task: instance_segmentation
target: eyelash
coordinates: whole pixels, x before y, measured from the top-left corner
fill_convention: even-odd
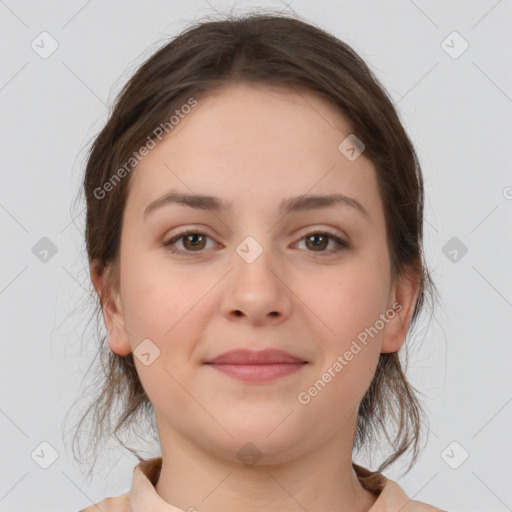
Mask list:
[[[318,255],[327,254],[337,254],[342,251],[349,248],[351,246],[346,241],[335,235],[326,231],[312,231],[302,237],[299,241],[303,240],[314,235],[321,235],[326,236],[337,244],[337,248],[335,249],[320,251]],[[186,230],[177,234],[167,241],[163,243],[163,246],[167,248],[170,252],[179,254],[192,255],[196,254],[198,255],[205,250],[197,251],[186,251],[173,247],[172,244],[189,235],[195,234],[205,236],[212,239],[204,233],[196,230]],[[315,251],[307,251],[310,252],[315,253]]]

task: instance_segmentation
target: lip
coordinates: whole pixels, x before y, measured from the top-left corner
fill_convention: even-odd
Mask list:
[[[227,352],[205,362],[213,368],[227,375],[242,381],[263,382],[269,381],[292,374],[298,371],[308,362],[293,355],[283,351],[275,349],[270,349],[259,351],[253,351],[245,349],[240,349]]]
[[[206,364],[218,364],[241,365],[264,365],[284,363],[303,363],[307,361],[286,352],[276,349],[269,349],[258,351],[254,351],[246,349],[239,349],[226,352],[212,359],[206,361]]]

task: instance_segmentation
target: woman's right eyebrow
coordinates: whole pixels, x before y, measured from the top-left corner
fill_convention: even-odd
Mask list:
[[[306,211],[342,205],[346,206],[350,206],[358,211],[371,223],[370,215],[361,203],[354,198],[342,194],[334,193],[325,195],[302,195],[282,200],[279,206],[279,214],[285,215],[291,213]],[[152,212],[165,206],[173,204],[177,204],[196,209],[208,210],[219,212],[232,209],[232,204],[215,196],[198,194],[192,194],[174,191],[171,191],[149,203],[144,210],[144,218]]]

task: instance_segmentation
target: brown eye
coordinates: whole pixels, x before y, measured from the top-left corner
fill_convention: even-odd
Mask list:
[[[337,253],[345,249],[349,248],[349,244],[339,237],[333,234],[325,232],[312,232],[303,237],[301,241],[305,240],[306,248],[311,252],[324,253],[328,254]],[[335,248],[326,250],[330,242],[334,242]]]
[[[210,237],[207,236],[203,233],[190,230],[178,234],[169,240],[163,243],[164,246],[168,248],[171,252],[180,253],[192,253],[194,252],[199,253],[205,248],[206,242]],[[183,249],[177,248],[173,245],[180,240],[182,240]]]
[[[308,248],[321,249],[325,249],[327,246],[329,241],[329,237],[323,234],[314,234],[306,236],[306,245]]]
[[[183,244],[186,249],[191,249],[191,250],[204,248],[206,237],[201,234],[196,233],[190,234],[182,237],[184,241]]]
[[[174,236],[163,244],[168,250],[174,253],[183,254],[201,253],[206,248],[207,240],[211,238],[203,233],[191,230],[187,230]],[[349,248],[349,244],[339,237],[333,234],[325,232],[312,232],[303,237],[300,242],[305,241],[306,249],[310,252],[329,255],[334,254]],[[175,244],[181,240],[182,248],[175,247]],[[330,243],[334,244],[334,248],[328,249]]]

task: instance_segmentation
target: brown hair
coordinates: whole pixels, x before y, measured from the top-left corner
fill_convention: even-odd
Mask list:
[[[364,62],[350,46],[324,31],[298,18],[279,14],[259,13],[197,22],[157,51],[141,66],[119,94],[107,123],[95,139],[89,153],[83,183],[87,209],[85,237],[89,261],[100,275],[107,269],[105,294],[96,301],[96,314],[101,324],[101,306],[111,290],[117,290],[119,282],[119,250],[123,211],[129,191],[130,174],[113,182],[114,174],[129,161],[134,152],[150,140],[156,141],[155,128],[167,122],[176,109],[189,99],[236,82],[264,85],[284,85],[294,90],[303,88],[316,93],[331,103],[350,123],[352,133],[365,144],[365,154],[374,164],[384,206],[388,245],[393,278],[419,275],[418,295],[408,332],[412,329],[427,297],[437,292],[424,261],[422,245],[424,196],[421,169],[414,149],[385,90]],[[416,390],[408,383],[397,352],[381,354],[375,376],[359,407],[354,449],[359,450],[375,443],[383,430],[394,452],[377,468],[381,471],[411,449],[413,456],[407,472],[417,460],[423,412],[415,394]],[[117,437],[120,432],[138,424],[137,417],[148,418],[155,412],[138,378],[132,354],[122,356],[112,353],[103,335],[98,352],[101,369],[94,384],[96,396],[80,420],[73,441],[80,439],[82,422],[92,413],[94,440],[91,446],[95,455],[105,436],[105,430],[142,461],[140,456]],[[108,181],[115,184],[100,199],[98,191]],[[115,404],[120,410],[113,429],[110,422]],[[397,431],[390,437],[388,430],[391,425]]]

